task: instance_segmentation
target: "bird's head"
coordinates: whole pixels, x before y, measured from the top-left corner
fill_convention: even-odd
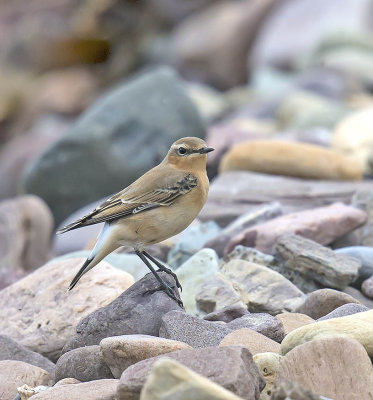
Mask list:
[[[178,140],[172,144],[168,153],[165,160],[177,168],[182,169],[191,170],[197,168],[206,168],[207,157],[207,153],[212,151],[215,149],[207,147],[206,142],[200,138],[194,137],[185,137]]]

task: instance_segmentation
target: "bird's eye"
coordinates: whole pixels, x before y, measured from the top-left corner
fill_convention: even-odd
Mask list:
[[[187,151],[186,150],[184,147],[180,147],[178,150],[178,154],[181,155],[185,155]]]

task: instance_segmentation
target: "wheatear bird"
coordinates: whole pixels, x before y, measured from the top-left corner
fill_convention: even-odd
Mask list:
[[[204,140],[194,137],[185,137],[173,143],[164,160],[157,166],[150,170],[129,186],[105,201],[90,213],[71,224],[59,230],[58,234],[89,225],[105,222],[91,253],[69,286],[69,290],[73,289],[81,277],[95,266],[106,256],[121,246],[131,246],[155,276],[167,294],[172,298],[179,302],[171,288],[157,273],[149,261],[154,263],[160,270],[170,274],[175,278],[177,286],[182,289],[175,273],[160,263],[143,249],[147,246],[160,242],[181,232],[196,218],[206,201],[209,188],[209,183],[206,171],[207,153],[214,150],[207,147]]]

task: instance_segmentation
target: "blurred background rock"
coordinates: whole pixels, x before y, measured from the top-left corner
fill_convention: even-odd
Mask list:
[[[209,156],[208,171],[212,184],[211,199],[201,214],[201,221],[213,220],[222,228],[245,213],[255,220],[250,211],[270,206],[275,199],[284,214],[306,208],[295,204],[322,206],[338,201],[349,203],[356,192],[372,190],[373,152],[373,0],[365,0],[326,0],[319,2],[306,0],[57,0],[5,1],[0,4],[0,199],[5,202],[0,211],[4,215],[12,208],[22,222],[23,206],[32,200],[18,196],[30,194],[41,198],[34,215],[45,215],[45,230],[36,234],[49,237],[56,227],[79,216],[104,198],[126,186],[162,159],[171,143],[182,136],[200,136],[217,150]],[[12,251],[4,244],[0,259],[9,260],[8,254],[14,254],[14,280],[56,255],[90,248],[99,227],[91,227],[82,232],[69,234],[56,240],[54,247],[41,245],[37,256],[24,260],[22,250]],[[286,182],[287,187],[296,187],[293,201],[287,200],[276,182]],[[158,254],[164,260],[179,238],[158,247]],[[180,243],[174,248],[200,249],[211,237],[207,236],[197,244]],[[369,243],[369,238],[357,240],[356,235],[344,246]],[[5,232],[10,223],[6,217],[0,229]],[[303,179],[281,181],[276,175]],[[324,180],[332,180],[329,190]],[[306,196],[310,189],[314,194],[312,198]],[[224,189],[219,182],[229,182]]]

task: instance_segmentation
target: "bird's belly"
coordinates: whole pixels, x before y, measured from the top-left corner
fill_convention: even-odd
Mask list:
[[[138,214],[127,219],[123,219],[120,223],[123,227],[123,234],[121,241],[125,246],[129,244],[139,248],[148,245],[158,243],[181,232],[187,227],[188,227],[195,218],[200,210],[191,210],[190,207],[161,207]]]

